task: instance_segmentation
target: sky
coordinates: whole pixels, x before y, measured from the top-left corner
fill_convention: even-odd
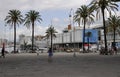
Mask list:
[[[4,18],[5,20],[5,18],[8,14],[9,10],[15,9],[20,10],[23,16],[25,17],[25,15],[28,11],[33,10],[35,10],[39,12],[43,21],[40,22],[42,23],[36,23],[35,26],[35,35],[45,35],[45,32],[50,25],[52,24],[59,33],[61,33],[64,28],[66,28],[69,23],[70,23],[69,16],[70,13],[71,7],[73,10],[71,12],[73,12],[82,5],[87,5],[93,0],[0,0],[0,38],[7,38],[9,40],[13,40],[13,28],[9,25],[5,26]],[[33,29],[29,28],[29,29],[24,26],[24,24],[20,24],[22,25],[17,26],[17,40],[20,34],[23,34],[27,36],[31,36],[31,30]],[[120,14],[118,10],[117,14]],[[118,3],[119,4],[120,6],[120,3]]]

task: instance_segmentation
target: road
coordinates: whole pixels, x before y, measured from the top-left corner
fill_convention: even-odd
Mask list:
[[[41,54],[37,56],[37,55],[33,53],[34,54],[26,53],[22,53],[18,54],[8,54],[7,53],[6,58],[0,58],[0,77],[120,77],[120,54],[116,55],[100,55],[96,53],[88,53],[82,54],[84,53],[79,53],[75,54],[78,56],[74,57],[73,58],[73,53],[54,53],[54,56],[52,58],[52,62],[48,62],[48,54],[46,53],[41,53]]]

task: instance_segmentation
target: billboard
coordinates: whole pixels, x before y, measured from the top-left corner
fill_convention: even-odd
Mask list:
[[[98,41],[98,30],[94,29],[86,29],[85,32],[85,43],[87,43],[88,42],[88,38],[90,43],[97,43]]]

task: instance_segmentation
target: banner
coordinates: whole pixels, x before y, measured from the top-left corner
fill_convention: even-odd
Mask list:
[[[85,32],[85,42],[86,44],[89,40],[90,43],[97,43],[98,41],[98,30],[93,29],[95,30],[91,29],[86,29]]]

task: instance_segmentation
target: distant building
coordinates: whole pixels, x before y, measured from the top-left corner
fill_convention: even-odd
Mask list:
[[[48,45],[47,44],[47,40],[45,36],[40,35],[36,35],[35,38],[35,45],[41,48],[47,47]]]
[[[4,42],[6,46],[8,44],[8,40],[6,39],[2,39],[1,37],[0,42],[0,47],[4,46],[3,45]]]
[[[101,26],[97,26],[93,28],[96,29],[100,30],[99,31],[99,40],[100,44],[103,44],[104,46],[104,32],[102,24]],[[107,43],[108,45],[112,45],[113,43],[113,35],[114,37],[113,32],[108,32],[106,33]],[[120,47],[120,33],[116,32],[115,34],[116,38],[115,36],[116,45]]]
[[[54,38],[53,39],[53,44],[56,48],[56,46],[59,47],[70,47],[70,48],[74,47],[78,48],[82,48],[83,38],[83,28],[79,27],[75,27],[74,29],[70,27],[70,24],[67,29],[66,27],[63,31],[63,33],[57,34],[55,35],[58,37]],[[85,29],[85,33],[89,31],[90,32],[92,33],[92,37],[91,35],[89,39],[90,44],[92,44],[103,45],[104,47],[104,33],[103,26],[101,25],[96,25],[98,26],[94,26],[93,28],[87,28]],[[110,32],[109,33],[108,32],[106,36],[108,44],[108,45],[112,45],[113,43],[113,34],[114,33]],[[120,33],[116,33],[116,37],[115,42],[116,40],[116,45],[120,47]],[[85,43],[87,43],[87,36],[85,36]]]
[[[41,35],[36,35],[35,38],[35,40],[39,41],[45,37]]]
[[[26,36],[22,34],[23,35],[19,35],[19,44],[22,45],[25,43],[30,44],[32,44],[32,40],[31,42],[32,38],[31,36]]]
[[[47,46],[47,42],[44,36],[38,35],[37,34],[34,38],[34,45],[40,47],[46,47]],[[24,45],[24,43],[27,43],[27,45],[31,44],[30,45],[32,44],[32,37],[30,36],[26,36],[22,34],[20,35],[19,36],[19,41],[20,45]]]
[[[76,27],[75,26],[74,30],[70,29],[72,30],[67,30],[66,27],[64,31],[63,29],[63,33],[59,34],[56,34],[57,37],[55,38],[53,38],[53,42],[54,46],[61,47],[69,47],[73,48],[75,46],[77,48],[82,48],[83,38],[83,29]],[[89,38],[89,42],[92,44],[97,44],[98,42],[98,30],[96,29],[87,29],[86,28],[85,33],[89,32],[87,31],[91,32],[91,36]],[[85,43],[88,43],[87,38],[87,36],[85,36]]]

